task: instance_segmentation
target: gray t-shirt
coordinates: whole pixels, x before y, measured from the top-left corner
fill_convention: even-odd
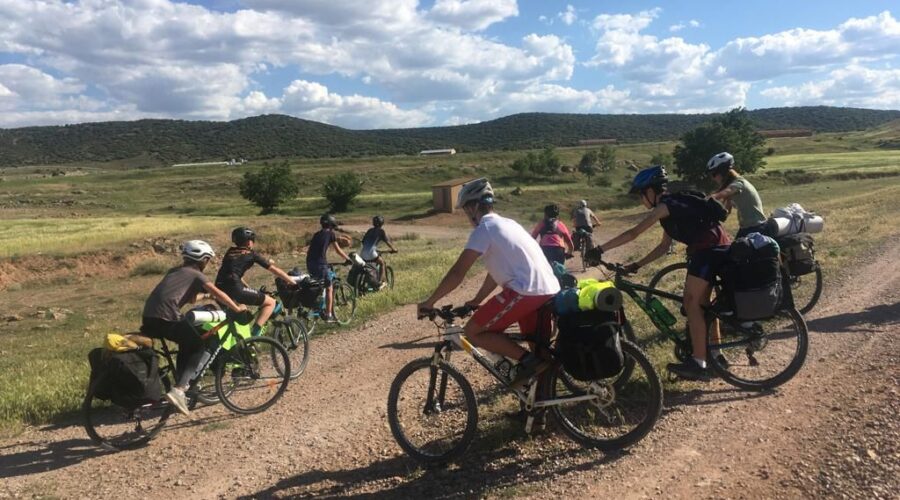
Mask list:
[[[767,219],[763,208],[762,203],[757,191],[753,185],[743,177],[739,176],[728,186],[735,190],[736,194],[732,196],[731,201],[737,209],[740,228],[745,228],[759,225],[764,223]]]
[[[575,227],[592,227],[592,220],[591,218],[594,214],[589,208],[585,207],[577,207],[573,212],[574,223]]]
[[[143,312],[143,317],[157,318],[169,321],[179,321],[181,317],[181,307],[188,303],[199,293],[203,291],[203,285],[210,282],[210,279],[199,270],[193,267],[179,266],[169,270],[163,279],[153,290],[147,300]]]

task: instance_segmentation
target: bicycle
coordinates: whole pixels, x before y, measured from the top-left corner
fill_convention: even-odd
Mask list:
[[[728,311],[721,310],[714,299],[709,306],[704,306],[707,337],[707,364],[717,375],[730,384],[746,390],[763,390],[775,388],[793,378],[804,364],[808,348],[808,333],[805,321],[795,307],[781,308],[771,319],[749,322],[741,321]],[[613,272],[615,287],[629,296],[665,338],[673,342],[675,358],[685,363],[692,355],[691,341],[687,325],[679,331],[674,326],[677,320],[656,297],[660,297],[677,303],[681,311],[682,296],[668,291],[638,284],[624,279],[629,273],[623,266],[600,261],[600,265]],[[719,326],[719,336],[716,335],[716,319]],[[713,290],[721,290],[718,282]],[[723,356],[712,356],[713,351]],[[641,298],[640,292],[650,299]]]
[[[474,440],[477,431],[478,407],[472,386],[462,373],[450,363],[452,351],[464,350],[506,389],[514,394],[524,407],[527,416],[524,430],[531,433],[537,413],[551,409],[556,421],[567,435],[580,444],[606,451],[618,450],[637,443],[652,429],[661,414],[662,404],[662,386],[652,364],[637,346],[621,339],[622,352],[632,369],[607,379],[584,382],[573,380],[556,359],[547,371],[533,377],[520,389],[510,389],[508,378],[500,371],[504,362],[510,367],[510,361],[503,357],[497,365],[484,353],[469,342],[456,320],[466,317],[474,310],[469,307],[454,308],[449,305],[430,311],[426,316],[437,325],[440,340],[431,356],[414,360],[401,369],[391,385],[388,400],[388,420],[393,435],[403,450],[416,460],[429,464],[446,463],[460,456]],[[512,340],[536,342],[539,349],[553,357],[554,349],[551,343],[519,335],[509,335]],[[538,384],[539,378],[548,382]]]
[[[380,286],[371,286],[367,279],[371,272],[376,276],[382,275],[377,261],[373,260],[364,260],[365,264],[362,269],[358,271],[352,284],[358,296],[366,293],[380,291]],[[384,272],[382,279],[388,289],[391,290],[394,288],[394,272],[392,267],[385,262]],[[383,259],[383,254],[396,253],[396,249],[391,251],[379,252]]]
[[[207,331],[196,333],[215,348],[199,369],[200,375],[191,381],[187,392],[189,408],[193,409],[198,401],[198,383],[210,368],[214,374],[216,394],[225,407],[238,414],[252,414],[261,412],[272,406],[285,392],[290,375],[290,362],[286,350],[273,339],[263,336],[244,338],[237,334],[234,315],[228,314],[226,319]],[[89,386],[82,407],[85,428],[90,438],[99,445],[110,450],[132,449],[147,443],[159,434],[169,417],[176,409],[160,394],[158,399],[138,401],[134,406],[126,407],[95,397],[96,391],[104,385],[106,374],[101,373]],[[153,354],[162,360],[159,375],[164,393],[175,385],[175,369],[174,356],[177,352],[170,349],[165,341],[159,341],[159,349],[154,338]],[[224,335],[217,334],[225,327]],[[199,325],[191,324],[195,331]]]
[[[313,335],[319,319],[324,319],[327,290],[323,281],[308,279],[298,284],[302,288],[296,299],[290,299],[287,294],[283,293],[283,285],[279,285],[279,294],[287,310],[287,315],[298,321],[306,331],[307,336]],[[332,279],[333,289],[333,313],[339,325],[345,326],[351,322],[355,314],[357,303],[357,295],[355,289],[334,272],[334,267],[339,264],[328,264]],[[305,295],[302,290],[312,290],[320,288],[315,297]]]
[[[588,267],[585,257],[585,253],[593,248],[593,233],[588,231],[582,227],[579,227],[575,232],[573,236],[576,251],[581,255],[582,271],[586,271]]]

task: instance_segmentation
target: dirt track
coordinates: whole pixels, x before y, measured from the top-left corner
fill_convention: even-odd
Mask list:
[[[508,436],[481,436],[461,464],[446,469],[423,471],[402,454],[390,435],[385,416],[386,397],[391,380],[403,364],[426,353],[434,329],[413,319],[413,306],[403,307],[355,330],[315,339],[308,371],[290,387],[283,400],[265,414],[239,418],[218,407],[198,409],[194,422],[176,416],[159,438],[141,450],[110,454],[92,447],[78,421],[32,430],[0,444],[0,495],[117,498],[340,496],[347,495],[405,498],[507,495],[579,497],[731,497],[735,498],[836,496],[899,498],[900,494],[900,397],[900,343],[896,335],[900,321],[900,250],[895,239],[885,250],[844,282],[827,287],[823,301],[807,318],[811,334],[807,364],[796,378],[776,392],[768,394],[745,393],[717,381],[695,391],[667,394],[666,409],[658,426],[642,443],[625,453],[611,456],[584,450],[554,431],[531,439],[515,433]],[[449,298],[457,303],[469,297],[477,283],[469,281],[467,289]]]

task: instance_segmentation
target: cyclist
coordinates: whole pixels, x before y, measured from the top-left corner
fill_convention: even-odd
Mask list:
[[[373,227],[367,230],[362,239],[360,254],[361,258],[368,262],[376,262],[378,271],[378,278],[380,285],[379,289],[383,289],[387,285],[384,279],[384,274],[385,262],[378,252],[377,247],[380,242],[384,242],[393,252],[397,251],[390,241],[383,227],[385,221],[384,217],[380,215],[375,215],[372,220]]]
[[[549,313],[542,319],[539,309],[559,291],[560,287],[549,263],[543,256],[538,244],[521,225],[494,212],[494,193],[486,177],[465,183],[459,192],[456,207],[462,209],[474,228],[464,249],[454,264],[428,299],[418,305],[418,312],[422,314],[434,308],[435,303],[458,287],[473,264],[481,257],[488,274],[478,292],[466,305],[477,307],[499,285],[503,289],[479,308],[465,327],[464,334],[475,345],[519,362],[509,385],[518,389],[532,376],[542,371],[549,365],[536,354],[526,350],[502,334],[510,324],[518,322],[523,333],[549,332]]]
[[[588,234],[587,239],[586,249],[592,248],[593,244],[591,236],[593,233],[593,228],[600,225],[600,222],[593,212],[593,211],[588,208],[588,204],[586,200],[580,200],[578,205],[572,212],[573,220],[576,232],[575,235],[577,236],[579,230],[583,230]]]
[[[712,157],[707,164],[707,173],[718,186],[718,190],[710,196],[723,203],[730,212],[733,207],[737,208],[739,224],[740,227],[736,237],[741,237],[754,232],[772,236],[766,228],[766,217],[760,197],[754,186],[734,169],[734,157],[726,151]]]
[[[272,260],[265,257],[254,250],[256,234],[252,229],[245,227],[236,227],[231,234],[231,239],[235,246],[228,249],[223,257],[215,282],[216,286],[222,290],[237,303],[261,307],[256,322],[251,329],[251,336],[259,335],[264,325],[274,311],[277,303],[271,296],[250,287],[243,279],[244,274],[255,264],[267,270],[274,275],[290,284],[294,283],[285,272],[273,264]]]
[[[540,238],[540,247],[549,263],[557,262],[561,264],[565,263],[566,254],[572,254],[574,247],[571,234],[566,226],[559,218],[559,207],[555,204],[549,204],[544,209],[544,214],[545,218],[534,227],[531,233],[532,238]]]
[[[632,241],[658,221],[663,228],[664,233],[661,241],[650,253],[626,267],[632,272],[666,254],[673,239],[687,244],[688,274],[685,282],[683,304],[687,313],[694,358],[682,363],[669,363],[668,370],[684,378],[695,380],[709,380],[709,374],[706,368],[706,329],[702,305],[709,303],[712,287],[716,273],[726,259],[731,240],[718,220],[705,211],[709,203],[715,203],[699,197],[680,193],[670,194],[666,189],[668,178],[663,166],[653,166],[639,171],[632,183],[631,194],[638,194],[641,203],[652,212],[635,226],[588,252],[588,260],[598,262],[603,253]]]
[[[208,243],[200,240],[192,240],[184,243],[181,248],[183,264],[168,271],[165,276],[153,290],[147,300],[143,309],[141,333],[149,337],[169,340],[179,345],[176,363],[176,385],[166,394],[166,398],[183,414],[189,414],[184,391],[188,388],[190,382],[203,362],[205,353],[204,344],[191,325],[182,320],[181,307],[197,300],[202,292],[206,292],[235,312],[243,312],[247,310],[246,306],[236,303],[225,293],[215,286],[203,272],[209,262],[216,255]]]
[[[315,233],[310,242],[306,260],[307,269],[313,279],[322,280],[327,288],[326,295],[326,305],[324,321],[328,323],[336,322],[333,312],[333,271],[328,267],[327,252],[330,246],[347,264],[351,263],[350,259],[339,245],[334,231],[338,225],[336,219],[330,214],[325,213],[320,218],[321,230]]]

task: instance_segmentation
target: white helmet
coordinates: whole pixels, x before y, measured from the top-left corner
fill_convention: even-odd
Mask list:
[[[182,244],[181,249],[181,253],[184,258],[199,262],[206,259],[215,257],[215,253],[211,246],[207,242],[200,240],[191,240]]]
[[[456,208],[460,208],[471,201],[478,201],[487,204],[492,204],[494,191],[486,178],[480,178],[468,182],[463,185],[460,190],[457,199]]]
[[[713,171],[723,169],[727,169],[733,167],[734,163],[734,158],[730,153],[726,152],[722,152],[714,156],[708,161],[707,166],[707,171]]]
[[[581,208],[582,207],[587,207],[588,205],[587,201],[585,200],[580,200],[579,204]]]

